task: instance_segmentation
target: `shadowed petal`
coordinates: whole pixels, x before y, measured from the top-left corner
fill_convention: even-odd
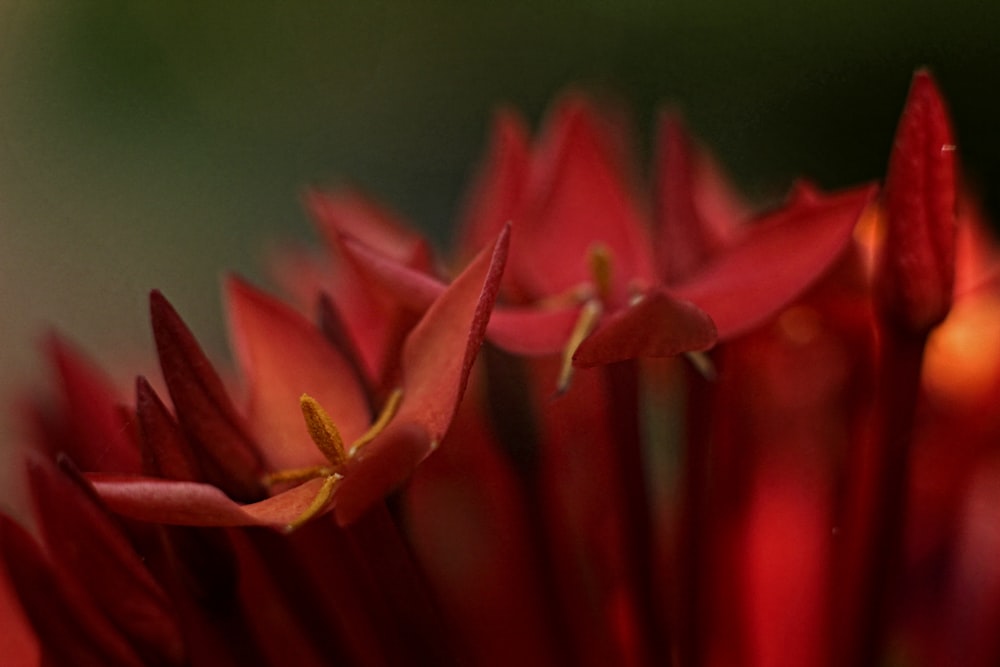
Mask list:
[[[439,441],[447,429],[458,403],[462,397],[471,367],[483,339],[499,288],[499,284],[506,262],[511,229],[506,225],[492,248],[486,249],[462,272],[427,312],[408,337],[402,355],[403,378],[405,395],[397,420],[417,423],[426,428],[432,440]]]
[[[800,197],[782,209],[765,217],[753,226],[741,243],[720,254],[709,264],[681,284],[669,286],[673,296],[692,302],[709,314],[716,325],[720,340],[728,339],[745,332],[774,315],[801,294],[832,266],[849,244],[855,224],[876,193],[872,185],[825,197],[814,196]]]
[[[587,258],[596,244],[606,247],[615,268],[610,289],[614,299],[623,303],[627,298],[627,284],[635,278],[650,283],[654,278],[651,251],[644,220],[614,157],[611,138],[601,131],[600,121],[593,109],[581,99],[572,98],[557,110],[535,166],[542,172],[534,174],[528,209],[524,216],[515,220],[516,231],[510,276],[534,298],[564,293],[592,278]]]
[[[60,561],[69,575],[81,584],[90,597],[149,664],[178,665],[185,663],[184,643],[169,599],[148,571],[124,534],[112,522],[104,511],[95,505],[89,490],[77,485],[83,480],[72,480],[42,460],[31,458],[28,464],[29,479],[38,522],[50,553],[74,555]]]
[[[365,431],[370,421],[366,400],[356,378],[356,373],[337,350],[326,340],[320,330],[287,306],[236,278],[227,280],[226,291],[232,343],[248,388],[247,421],[267,463],[273,469],[284,469],[313,465],[322,461],[305,428],[299,409],[299,397],[305,392],[323,405],[344,436],[350,441]]]
[[[76,349],[58,335],[50,335],[45,343],[46,351],[58,374],[64,413],[68,422],[63,425],[69,432],[55,446],[66,452],[80,469],[131,473],[140,470],[139,452],[127,436],[118,406],[119,401],[108,379]]]
[[[462,235],[459,245],[460,261],[471,259],[476,252],[494,239],[504,224],[512,220],[521,204],[528,173],[528,135],[522,118],[514,111],[504,110],[497,113],[494,120],[490,145],[474,184],[469,191],[464,214],[459,225]]]
[[[86,475],[108,508],[125,516],[149,522],[194,526],[232,526],[259,525],[283,527],[297,519],[313,501],[323,483],[323,479],[314,479],[265,500],[243,505],[232,500],[213,485],[191,482],[181,482],[148,477],[95,474]]]
[[[50,561],[28,532],[5,515],[0,514],[0,554],[10,575],[10,581],[21,602],[25,615],[30,621],[38,637],[43,657],[43,665],[72,665],[82,667],[130,666],[141,667],[144,663],[135,653],[121,634],[90,600],[80,584],[58,565]]]
[[[255,445],[246,432],[242,419],[235,410],[221,380],[191,333],[168,301],[155,290],[150,296],[152,324],[162,372],[182,429],[195,446],[194,451],[207,472],[212,471],[211,479],[231,496],[246,500],[255,500],[265,495],[259,483],[262,467]]]
[[[643,357],[659,357],[672,356],[686,352],[706,350],[716,343],[716,327],[707,314],[689,302],[678,300],[659,290],[646,295],[638,303],[621,309],[604,319],[598,326],[580,345],[573,357],[575,365],[585,367]]]

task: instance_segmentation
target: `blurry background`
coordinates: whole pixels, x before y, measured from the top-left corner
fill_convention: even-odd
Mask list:
[[[122,375],[153,371],[145,300],[149,288],[161,287],[215,356],[226,356],[217,290],[220,272],[232,268],[260,281],[265,250],[274,239],[308,239],[313,235],[297,201],[304,184],[355,181],[442,239],[481,148],[491,109],[499,102],[515,105],[536,122],[552,95],[571,82],[617,92],[633,106],[637,127],[646,134],[658,104],[675,101],[749,194],[766,198],[782,191],[794,175],[806,174],[830,188],[880,176],[913,67],[931,65],[952,105],[964,161],[985,191],[1000,192],[998,71],[1000,4],[983,1],[872,3],[866,0],[824,0],[808,3],[606,0],[485,3],[430,1],[169,2],[0,0],[0,384],[7,396],[12,386],[40,380],[37,336],[51,326],[68,333],[97,359]]]

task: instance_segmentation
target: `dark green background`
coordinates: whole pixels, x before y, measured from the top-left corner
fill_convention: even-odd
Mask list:
[[[32,371],[30,338],[50,324],[71,333],[107,365],[150,372],[152,364],[136,360],[151,349],[144,315],[146,292],[160,286],[216,354],[224,352],[217,275],[231,267],[259,279],[268,240],[312,237],[296,198],[305,183],[349,180],[362,184],[440,238],[448,227],[495,104],[512,103],[536,122],[551,97],[571,82],[614,92],[633,105],[637,127],[646,133],[658,104],[675,102],[748,192],[763,198],[780,193],[795,175],[809,175],[828,188],[879,177],[912,71],[919,64],[933,67],[953,109],[963,156],[975,181],[998,192],[997,32],[1000,3],[819,1],[811,3],[582,1],[578,2],[161,2],[0,0],[0,367],[6,382]]]

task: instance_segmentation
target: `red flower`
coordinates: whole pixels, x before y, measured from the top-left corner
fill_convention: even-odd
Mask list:
[[[362,388],[343,357],[309,323],[283,305],[239,281],[231,281],[228,289],[236,350],[249,388],[247,429],[187,329],[162,296],[152,295],[153,319],[161,361],[182,429],[191,441],[205,447],[198,463],[206,475],[185,474],[164,478],[92,473],[91,480],[109,508],[143,520],[190,525],[253,525],[296,526],[331,508],[342,523],[350,523],[406,478],[410,471],[439,443],[460,400],[491,309],[506,256],[507,236],[504,232],[491,251],[484,251],[432,306],[408,337],[401,354],[399,391],[387,399],[389,406],[369,431],[367,403]],[[139,417],[147,442],[160,441],[173,427],[154,396],[139,403]],[[323,422],[329,423],[350,448],[332,452],[324,446]],[[274,485],[308,480],[260,500],[267,471]],[[306,429],[292,406],[304,392],[311,398],[302,398]],[[174,454],[164,446],[154,458]],[[331,406],[326,417],[320,406]]]
[[[353,191],[309,196],[326,244],[324,257],[294,252],[280,265],[299,311],[235,278],[225,286],[238,380],[220,377],[172,306],[157,292],[151,298],[153,328],[169,406],[145,378],[137,379],[135,404],[123,405],[108,380],[59,337],[45,343],[59,388],[52,399],[26,401],[31,445],[26,468],[33,523],[0,517],[0,649],[19,664],[126,665],[607,665],[875,665],[885,663],[992,665],[999,659],[1000,571],[997,561],[1000,366],[998,254],[966,192],[955,216],[956,178],[949,123],[935,85],[920,71],[904,110],[879,207],[869,186],[828,197],[800,184],[782,207],[752,219],[705,152],[692,145],[673,116],[664,116],[650,210],[629,170],[621,126],[578,97],[564,99],[534,146],[513,114],[502,114],[462,226],[457,278],[438,273],[426,243],[392,215]],[[713,376],[668,357],[707,348]],[[575,362],[573,386],[553,396],[552,375],[565,380]]]
[[[866,187],[827,197],[805,186],[798,189],[781,209],[752,220],[730,218],[738,210],[707,157],[693,152],[676,121],[664,116],[656,225],[650,225],[628,184],[611,130],[585,99],[570,96],[557,107],[535,149],[529,152],[520,123],[510,114],[498,115],[492,147],[472,196],[463,237],[466,244],[481,242],[507,220],[512,220],[512,256],[503,282],[509,306],[499,306],[488,328],[491,341],[518,354],[542,355],[563,352],[567,362],[584,367],[640,357],[671,356],[710,348],[718,340],[729,340],[768,320],[820,277],[845,250],[855,224],[873,197],[874,188]],[[383,248],[348,239],[346,245],[360,269],[384,285],[402,301],[419,311],[441,289],[418,271],[403,265]],[[344,227],[352,216],[342,214],[331,224]]]

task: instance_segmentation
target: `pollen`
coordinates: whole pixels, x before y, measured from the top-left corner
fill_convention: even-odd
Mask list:
[[[346,467],[359,450],[372,441],[388,426],[398,410],[402,397],[402,390],[394,389],[379,414],[368,430],[346,447],[339,430],[325,409],[313,398],[306,393],[301,396],[299,402],[307,430],[313,442],[327,460],[329,464],[276,471],[265,476],[265,482],[268,486],[284,483],[300,483],[313,479],[324,478],[323,483],[310,505],[295,519],[285,527],[286,532],[292,532],[325,511],[332,501],[337,484],[344,476]]]

